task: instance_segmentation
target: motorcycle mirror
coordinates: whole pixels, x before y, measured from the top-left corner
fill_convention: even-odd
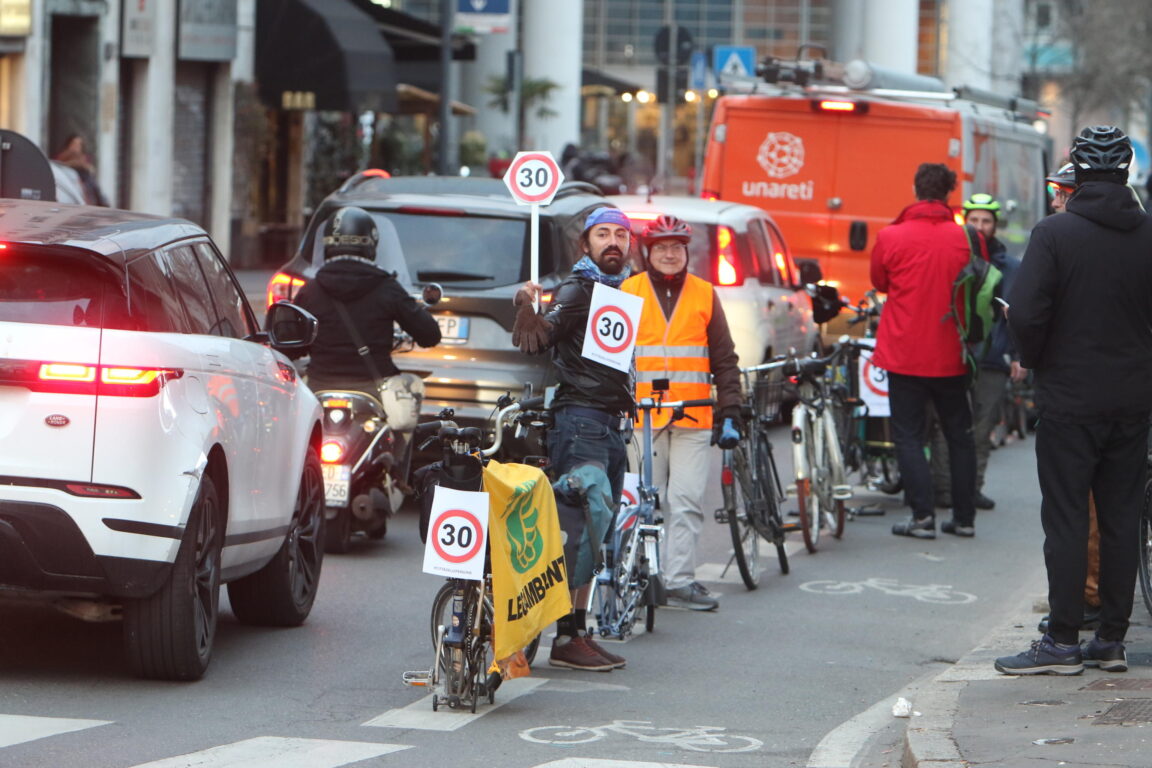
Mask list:
[[[422,299],[425,304],[429,306],[433,306],[439,303],[443,297],[443,289],[438,283],[427,283],[422,290]]]

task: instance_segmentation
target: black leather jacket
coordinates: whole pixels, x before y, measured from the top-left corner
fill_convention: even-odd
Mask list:
[[[550,324],[549,343],[559,385],[552,401],[552,408],[575,404],[612,413],[633,413],[631,378],[629,374],[583,357],[582,353],[594,281],[574,275],[556,287],[553,299],[544,317]]]
[[[437,321],[404,290],[393,275],[364,260],[338,257],[325,263],[314,279],[301,288],[293,302],[315,315],[318,321],[318,336],[311,348],[310,375],[318,375],[327,380],[365,380],[373,378],[336,307],[336,301],[344,304],[363,342],[369,346],[372,360],[380,376],[385,378],[400,373],[391,358],[395,322],[422,347],[431,347],[439,343],[441,336]]]

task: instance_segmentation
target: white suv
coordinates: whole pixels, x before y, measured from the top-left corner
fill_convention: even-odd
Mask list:
[[[305,621],[318,589],[323,552],[323,487],[318,456],[321,408],[280,349],[306,348],[315,337],[315,319],[289,303],[275,306],[262,333],[231,271],[205,232],[189,222],[106,209],[28,201],[0,200],[0,265],[0,595],[51,601],[70,613],[89,618],[123,617],[126,654],[133,672],[146,677],[184,680],[199,679],[209,663],[216,629],[220,583],[228,582],[232,611],[244,622],[288,626]]]

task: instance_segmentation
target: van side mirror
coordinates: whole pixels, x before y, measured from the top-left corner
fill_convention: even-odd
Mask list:
[[[307,311],[287,302],[278,302],[268,309],[265,320],[265,331],[269,345],[278,351],[291,350],[305,350],[311,346],[316,339],[318,328],[317,319]]]
[[[797,265],[799,270],[800,281],[801,285],[817,284],[823,280],[823,274],[818,262],[811,260],[800,260]]]
[[[862,251],[866,249],[868,238],[867,221],[857,220],[851,222],[849,232],[849,246],[851,250],[858,251]]]

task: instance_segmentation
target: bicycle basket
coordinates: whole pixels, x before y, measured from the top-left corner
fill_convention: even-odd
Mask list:
[[[784,378],[779,368],[770,370],[759,372],[753,382],[753,401],[756,412],[760,418],[772,421],[778,417],[784,392]]]

